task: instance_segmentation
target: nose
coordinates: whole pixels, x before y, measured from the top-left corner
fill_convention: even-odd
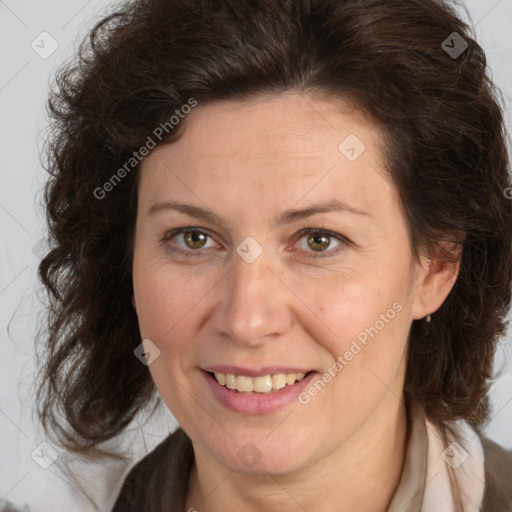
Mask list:
[[[294,295],[277,274],[264,253],[255,261],[248,263],[235,254],[233,266],[226,278],[222,280],[222,290],[220,298],[213,311],[213,322],[218,335],[246,346],[255,346],[265,343],[279,335],[284,334],[291,328],[293,315],[290,303]]]

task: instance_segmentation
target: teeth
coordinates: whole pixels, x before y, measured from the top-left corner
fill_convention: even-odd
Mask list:
[[[287,374],[285,377],[287,386],[288,385],[292,385],[294,383],[295,379],[295,374]]]
[[[276,390],[283,388],[287,385],[287,381],[286,374],[280,373],[282,374],[277,374],[272,377],[272,388]]]
[[[252,392],[253,390],[253,383],[251,378],[250,377],[242,376],[237,376],[239,377],[232,376],[234,377],[235,387],[238,391],[245,392]]]
[[[228,389],[236,389],[236,378],[235,376],[231,374],[227,374],[225,377],[226,384],[225,384]]]
[[[254,378],[246,377],[242,377],[252,381],[252,389],[244,391],[253,391],[261,393],[269,393],[272,389],[272,378],[270,375],[261,376]],[[237,383],[239,377],[238,376]]]
[[[247,376],[220,373],[215,371],[214,376],[219,384],[224,385],[229,389],[244,393],[250,393],[254,392],[261,393],[268,393],[272,391],[281,389],[288,385],[292,385],[296,382],[304,378],[305,373],[280,374],[260,376],[254,378]]]

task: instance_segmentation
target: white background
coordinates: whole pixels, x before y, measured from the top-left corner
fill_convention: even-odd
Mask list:
[[[0,326],[2,354],[0,361],[0,500],[7,499],[25,511],[24,504],[34,512],[108,510],[130,465],[86,464],[75,460],[75,468],[81,476],[83,487],[100,507],[96,509],[84,496],[77,486],[58,471],[69,458],[62,450],[57,450],[57,462],[45,470],[34,462],[32,455],[37,459],[37,448],[43,440],[33,414],[34,335],[41,306],[37,299],[38,285],[36,271],[39,260],[37,249],[45,230],[40,191],[46,176],[39,162],[38,152],[45,123],[44,109],[50,77],[57,66],[70,55],[80,39],[109,6],[110,2],[95,0],[0,0],[0,163],[1,167],[0,208],[1,249],[0,258]],[[469,0],[465,3],[469,9],[479,40],[486,51],[494,79],[501,88],[506,99],[509,128],[512,108],[512,0]],[[493,388],[493,418],[486,430],[487,435],[504,446],[512,449],[512,344],[510,335],[502,341],[495,367],[503,371]],[[139,458],[176,427],[168,411],[162,411],[159,417],[142,427],[143,420],[138,421],[127,436],[125,446],[133,446],[133,459]],[[52,39],[59,45],[49,57],[43,58],[32,49],[31,43],[46,38],[40,52],[51,51]],[[39,35],[47,31],[52,37]]]

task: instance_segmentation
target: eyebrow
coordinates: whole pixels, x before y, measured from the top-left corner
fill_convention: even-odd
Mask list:
[[[302,209],[293,209],[284,211],[276,218],[274,218],[274,226],[289,224],[316,214],[333,212],[342,213],[342,212],[357,215],[372,217],[370,213],[352,207],[336,199],[333,199],[327,202],[314,203],[307,207]],[[166,201],[153,204],[147,211],[147,215],[151,216],[161,211],[170,210],[177,211],[192,217],[213,223],[225,224],[222,218],[209,209],[188,204],[171,201]]]

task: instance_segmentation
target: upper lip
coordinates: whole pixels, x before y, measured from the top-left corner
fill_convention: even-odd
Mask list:
[[[276,366],[272,366],[256,369],[245,368],[237,366],[221,365],[217,365],[204,368],[202,369],[208,372],[248,376],[251,377],[255,377],[269,375],[273,375],[282,373],[286,374],[299,373],[307,373],[313,370],[307,369],[295,367]]]

